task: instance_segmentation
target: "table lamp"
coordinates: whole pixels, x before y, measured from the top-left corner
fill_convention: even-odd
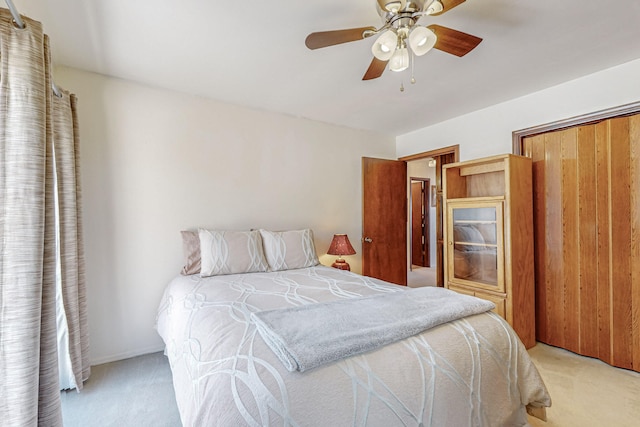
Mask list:
[[[327,253],[330,255],[338,255],[338,257],[332,265],[332,267],[343,270],[347,270],[350,271],[350,265],[340,256],[347,255],[354,255],[356,252],[350,242],[346,234],[335,234],[333,238]]]

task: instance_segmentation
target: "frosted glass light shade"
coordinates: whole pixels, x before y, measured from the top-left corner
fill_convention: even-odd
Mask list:
[[[388,30],[381,35],[380,35],[373,45],[372,50],[373,55],[378,59],[382,61],[388,61],[393,55],[397,45],[397,36],[392,30]]]
[[[378,4],[383,11],[389,11],[387,12],[397,13],[397,12],[405,7],[406,0],[378,0]]]
[[[415,26],[409,35],[409,44],[412,50],[417,56],[421,56],[425,54],[432,49],[436,42],[437,38],[434,32],[427,28],[422,26]]]
[[[389,66],[390,70],[397,72],[403,71],[409,67],[409,53],[407,47],[405,45],[394,52],[389,62]]]
[[[434,0],[427,7],[425,11],[428,15],[434,14],[442,12],[443,8],[443,4],[438,0]]]

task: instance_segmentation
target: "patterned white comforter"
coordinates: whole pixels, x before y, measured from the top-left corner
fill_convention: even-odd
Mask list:
[[[406,288],[333,268],[319,266],[304,269],[265,273],[253,273],[202,278],[197,275],[176,277],[167,287],[158,311],[157,328],[166,345],[166,352],[171,365],[176,396],[183,424],[189,426],[516,426],[527,425],[526,406],[543,407],[550,405],[550,399],[541,378],[520,341],[507,323],[492,313],[479,314],[448,323],[379,349],[305,372],[289,372],[262,340],[250,318],[251,312],[388,292],[403,292]]]

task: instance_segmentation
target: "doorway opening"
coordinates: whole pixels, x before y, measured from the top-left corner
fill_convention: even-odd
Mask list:
[[[435,181],[435,159],[426,158],[407,162],[407,170],[409,178],[409,201],[408,236],[409,246],[408,250],[409,256],[409,269],[407,275],[407,285],[411,287],[436,286],[435,251],[431,249],[436,247],[435,238],[435,184],[432,189],[431,183]]]
[[[405,161],[407,165],[407,182],[409,200],[412,200],[411,195],[412,182],[422,178],[429,181],[427,194],[428,220],[428,229],[424,233],[429,236],[429,267],[424,267],[414,263],[413,256],[408,257],[407,268],[408,286],[444,286],[444,259],[442,201],[442,165],[459,161],[459,145],[455,145],[400,158],[398,160]],[[412,209],[408,209],[408,221],[407,244],[408,252],[412,254],[412,220],[411,215]]]

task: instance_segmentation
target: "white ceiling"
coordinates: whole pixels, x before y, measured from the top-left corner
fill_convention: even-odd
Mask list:
[[[395,73],[387,70],[381,78],[365,82],[361,80],[372,58],[370,49],[376,37],[312,51],[305,47],[304,40],[309,32],[381,25],[373,0],[283,0],[261,1],[181,0],[13,0],[20,13],[42,22],[51,39],[54,63],[237,104],[350,127],[398,135],[632,60],[640,57],[640,0],[597,1],[593,0],[470,0],[439,17],[422,17],[420,25],[435,23],[472,34],[485,40],[463,59],[435,50],[415,60],[416,85],[410,85],[410,72]],[[401,81],[407,89],[400,93]]]

